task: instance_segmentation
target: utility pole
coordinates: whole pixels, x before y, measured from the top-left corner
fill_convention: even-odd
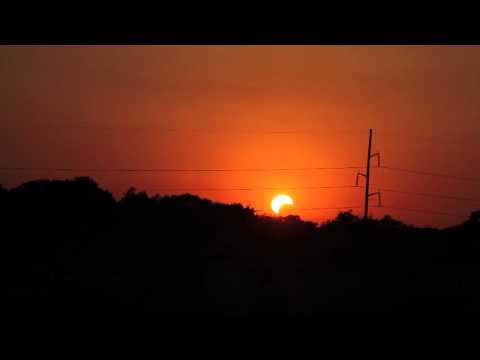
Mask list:
[[[369,193],[370,173],[370,169],[371,151],[372,131],[372,129],[369,130],[368,152],[367,162],[366,175],[365,199],[364,202],[364,218],[365,220],[368,216],[368,209]]]
[[[381,196],[380,192],[371,193],[369,192],[370,176],[370,162],[371,158],[376,156],[378,159],[378,167],[380,167],[380,153],[371,154],[372,134],[372,129],[369,129],[368,153],[367,158],[366,174],[361,173],[357,173],[356,182],[356,186],[358,186],[358,177],[363,175],[366,179],[365,193],[364,206],[364,219],[368,219],[368,215],[369,197],[371,196],[378,195],[379,205],[381,207]]]

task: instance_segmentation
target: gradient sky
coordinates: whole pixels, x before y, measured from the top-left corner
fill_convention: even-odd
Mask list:
[[[0,102],[2,113],[0,124],[0,167],[85,168],[170,168],[193,169],[226,168],[287,168],[365,166],[369,127],[374,128],[373,151],[381,153],[382,165],[480,179],[480,47],[476,46],[0,46]],[[293,197],[295,206],[283,208],[283,215],[294,214],[316,222],[335,215],[339,210],[311,210],[319,207],[362,206],[363,189],[287,189],[291,188],[355,184],[356,169],[268,172],[137,173],[99,172],[0,171],[0,183],[9,188],[35,178],[66,178],[86,174],[119,197],[130,186],[153,193],[184,193],[183,188],[254,188],[254,191],[188,191],[217,201],[242,203],[270,213],[270,200],[276,193],[283,192]],[[445,212],[457,215],[450,216],[393,209],[371,208],[374,216],[392,215],[411,224],[442,227],[459,223],[480,206],[480,181],[464,181],[376,169],[372,173],[372,192],[379,188],[465,197],[472,200],[455,200],[387,192],[381,192],[384,206]],[[280,188],[284,191],[257,189],[266,187]],[[182,188],[177,191],[167,191],[163,188]]]

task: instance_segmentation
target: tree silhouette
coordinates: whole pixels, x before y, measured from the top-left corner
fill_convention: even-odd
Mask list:
[[[340,212],[335,219],[319,226],[293,215],[277,218],[255,215],[254,209],[237,204],[221,204],[190,194],[171,196],[150,196],[131,187],[117,202],[110,192],[101,188],[90,178],[81,177],[70,180],[34,180],[9,190],[0,186],[2,246],[8,277],[6,284],[8,304],[12,314],[47,311],[60,317],[70,313],[99,314],[124,312],[141,313],[240,316],[265,314],[288,315],[313,315],[329,313],[371,313],[480,312],[480,295],[477,278],[480,273],[480,211],[476,211],[462,224],[445,230],[427,229],[409,226],[389,216],[379,219],[360,220],[352,211]]]
[[[334,222],[347,225],[352,224],[358,221],[359,221],[359,217],[353,214],[352,210],[348,210],[350,211],[341,212],[339,213],[334,221]]]
[[[469,223],[476,225],[480,225],[480,210],[478,211],[476,211],[472,212],[469,218]]]

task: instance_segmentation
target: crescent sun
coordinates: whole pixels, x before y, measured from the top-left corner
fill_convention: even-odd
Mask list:
[[[274,213],[279,214],[280,210],[283,205],[294,205],[293,201],[291,197],[285,194],[279,194],[274,197],[271,202],[271,207]]]

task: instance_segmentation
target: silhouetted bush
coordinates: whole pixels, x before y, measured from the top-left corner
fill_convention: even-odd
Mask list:
[[[480,296],[478,278],[480,271],[480,211],[476,211],[461,225],[443,230],[413,227],[387,216],[381,219],[360,219],[350,211],[339,213],[336,218],[320,226],[296,216],[277,218],[256,215],[254,209],[237,204],[221,204],[189,194],[174,196],[153,196],[130,188],[118,202],[90,178],[76,178],[72,180],[36,180],[21,185],[8,191],[0,186],[0,205],[2,224],[2,253],[6,254],[8,304],[13,314],[46,311],[56,314],[145,312],[165,315],[184,314],[235,316],[267,314],[308,315],[330,313],[419,312],[480,312]]]

